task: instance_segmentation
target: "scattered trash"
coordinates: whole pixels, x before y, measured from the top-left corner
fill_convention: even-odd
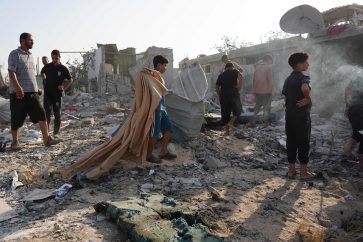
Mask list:
[[[64,184],[59,188],[53,192],[53,196],[54,195],[56,200],[61,198],[65,196],[72,188],[72,186],[73,185],[65,183],[67,184]]]
[[[11,172],[12,180],[11,190],[14,191],[19,187],[24,186],[24,184],[18,180],[18,178],[19,180],[18,175],[16,171],[13,171]]]
[[[151,169],[149,172],[149,175],[151,175],[155,174],[155,170]]]
[[[350,193],[348,193],[345,197],[344,195],[345,200],[350,201],[354,201],[355,199],[355,197]]]

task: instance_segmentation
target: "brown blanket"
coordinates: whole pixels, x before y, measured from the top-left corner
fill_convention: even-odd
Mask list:
[[[153,114],[160,101],[161,96],[165,94],[167,90],[161,77],[159,72],[149,69],[144,68],[138,75],[135,81],[135,96],[133,101],[132,110],[123,126],[118,131],[111,140],[97,147],[93,150],[85,154],[76,162],[63,172],[63,176],[66,180],[72,178],[77,172],[81,172],[87,179],[94,180],[98,178],[112,168],[120,160],[144,161],[146,156],[149,133],[153,120]]]

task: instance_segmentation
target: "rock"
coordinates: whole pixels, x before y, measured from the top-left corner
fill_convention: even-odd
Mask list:
[[[0,222],[2,222],[8,220],[17,216],[17,213],[6,203],[4,199],[0,199]]]
[[[208,186],[208,191],[209,191],[211,195],[213,200],[218,201],[225,201],[225,200],[222,196],[218,191],[218,190],[211,186]]]
[[[303,242],[324,242],[325,238],[325,234],[327,229],[317,224],[307,221],[303,221],[299,226],[296,232],[299,239]]]
[[[140,190],[145,193],[148,193],[154,189],[156,187],[152,184],[150,183],[146,183],[142,185],[141,184]]]
[[[35,211],[39,212],[40,211],[45,211],[49,206],[49,204],[45,202],[43,203],[26,202],[25,205],[25,206],[29,212]]]
[[[208,169],[212,169],[223,168],[227,167],[229,165],[225,162],[223,162],[216,158],[211,156],[212,157],[209,157],[205,165]]]
[[[95,123],[95,121],[93,117],[90,117],[82,119],[82,126],[86,126],[91,125],[92,127]]]

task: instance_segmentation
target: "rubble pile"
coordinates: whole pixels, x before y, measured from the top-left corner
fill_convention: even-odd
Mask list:
[[[259,128],[249,129],[240,124],[231,136],[225,136],[221,128],[206,129],[196,137],[170,146],[179,155],[175,161],[165,161],[161,164],[137,163],[122,161],[105,176],[95,182],[88,182],[79,177],[65,182],[61,176],[61,171],[72,164],[83,154],[107,140],[127,117],[130,105],[129,100],[110,95],[103,97],[81,94],[65,99],[61,135],[63,142],[53,147],[47,148],[36,143],[22,141],[23,149],[12,153],[7,146],[5,153],[0,153],[0,241],[31,241],[37,239],[56,241],[140,241],[156,233],[142,229],[144,219],[135,219],[139,216],[151,216],[155,230],[164,225],[177,237],[175,241],[209,235],[217,240],[191,240],[194,241],[260,241],[289,241],[308,237],[354,241],[361,236],[363,215],[362,198],[363,180],[355,172],[356,159],[342,163],[339,159],[344,144],[347,121],[343,115],[337,114],[329,121],[321,118],[317,115],[312,115],[311,161],[310,166],[316,177],[314,181],[305,183],[286,179],[287,163],[283,122],[277,123],[266,129]],[[149,205],[153,200],[149,193],[158,194],[158,206],[163,212]],[[21,135],[28,137],[31,129],[37,130],[35,126],[31,125],[23,128]],[[125,210],[123,206],[131,206],[128,201],[133,201],[141,210],[131,209]],[[182,211],[167,213],[164,208],[177,209],[180,204],[184,206]],[[105,209],[105,205],[120,204],[117,211]],[[111,218],[116,214],[120,217],[115,225]],[[8,132],[5,127],[0,130],[2,135]],[[195,223],[190,223],[189,218],[195,219]],[[167,236],[161,231],[158,236]],[[128,217],[127,211],[134,213]]]

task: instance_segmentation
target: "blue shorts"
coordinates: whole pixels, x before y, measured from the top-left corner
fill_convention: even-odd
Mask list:
[[[171,132],[172,130],[172,125],[170,120],[166,111],[161,108],[161,102],[155,111],[153,117],[153,122],[150,131],[150,137],[158,140],[160,133],[168,132]]]

